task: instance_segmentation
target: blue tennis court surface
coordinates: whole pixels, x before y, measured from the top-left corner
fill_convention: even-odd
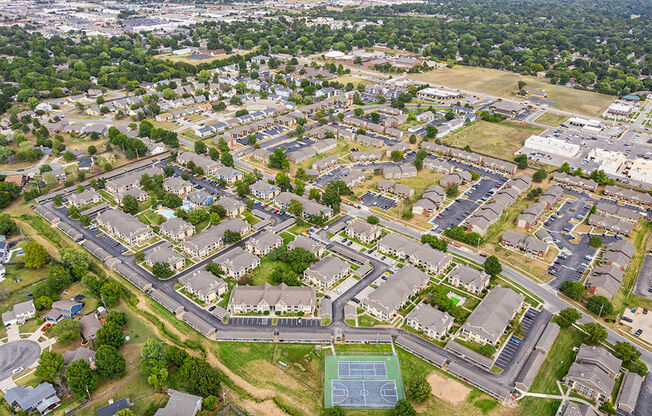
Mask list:
[[[387,378],[387,372],[385,363],[380,361],[340,361],[338,364],[338,375],[340,379],[354,378],[357,379],[366,379]]]
[[[394,408],[398,400],[398,394],[396,384],[394,380],[331,380],[332,405],[347,408]]]

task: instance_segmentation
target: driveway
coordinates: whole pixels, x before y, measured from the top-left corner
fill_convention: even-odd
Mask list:
[[[38,343],[30,340],[20,340],[9,342],[0,346],[0,380],[4,380],[4,379],[12,376],[12,371],[19,367],[27,368],[34,364],[38,359],[41,353],[41,349]]]

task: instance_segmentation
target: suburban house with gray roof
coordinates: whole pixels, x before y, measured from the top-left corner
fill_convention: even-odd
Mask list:
[[[490,280],[490,276],[485,272],[463,264],[456,264],[448,275],[448,280],[453,286],[460,287],[471,293],[478,295],[489,285]]]
[[[68,198],[72,205],[77,208],[81,208],[87,206],[96,204],[102,201],[102,197],[98,192],[93,189],[87,189],[82,192],[70,195]]]
[[[174,250],[171,243],[164,243],[145,251],[145,264],[149,267],[153,267],[155,263],[167,264],[172,271],[178,272],[185,267],[185,257],[181,254]]]
[[[381,228],[376,225],[369,224],[368,222],[359,218],[355,219],[346,225],[346,235],[350,238],[354,238],[365,244],[369,244],[381,236]]]
[[[546,204],[546,210],[550,210],[556,205],[563,195],[564,193],[563,187],[557,184],[550,187],[539,197],[538,201]]]
[[[511,289],[497,286],[490,291],[471,314],[461,328],[461,333],[468,339],[483,344],[497,345],[500,339],[510,322],[516,315],[523,305],[525,299],[524,295],[516,292]]]
[[[619,372],[623,361],[615,357],[602,347],[583,345],[578,350],[575,360],[563,380],[565,384],[582,395],[600,403],[610,399],[615,383],[615,379]]]
[[[202,301],[206,303],[213,302],[228,291],[228,285],[224,280],[205,270],[205,268],[201,268],[189,274],[182,276],[179,281],[189,293],[195,296]]]
[[[408,326],[418,331],[422,331],[427,336],[434,339],[441,339],[445,337],[454,322],[454,318],[446,312],[443,312],[425,303],[420,303],[407,315],[406,320]]]
[[[384,281],[361,302],[362,307],[371,315],[385,321],[391,321],[408,299],[417,293],[425,287],[429,280],[429,275],[410,265],[405,265],[389,279]]]
[[[616,205],[611,203],[603,202],[598,202],[596,205],[596,213],[609,217],[620,219],[620,220],[634,224],[639,220],[641,216],[638,211],[629,208]]]
[[[14,324],[22,324],[29,319],[34,318],[36,311],[34,304],[32,300],[27,301],[15,304],[12,309],[2,314],[2,321],[5,327]]]
[[[504,232],[501,240],[501,244],[510,248],[519,250],[531,256],[539,258],[545,257],[549,247],[548,244],[534,237],[509,230]]]
[[[553,179],[557,182],[572,188],[577,188],[588,191],[593,192],[597,190],[598,185],[595,181],[571,175],[561,172],[557,172],[553,174]]]
[[[446,195],[445,190],[438,185],[433,185],[426,189],[426,190],[418,201],[413,205],[412,212],[417,215],[430,216],[445,201]]]
[[[596,213],[590,215],[587,221],[589,225],[594,226],[598,228],[613,232],[620,235],[629,236],[632,232],[634,228],[634,224],[627,222],[615,217],[603,215]]]
[[[115,200],[118,204],[122,204],[124,197],[128,195],[133,197],[139,202],[143,202],[149,199],[149,194],[143,190],[137,187],[133,187],[123,192],[122,191],[115,194]]]
[[[195,231],[195,227],[193,225],[178,217],[174,217],[169,219],[162,223],[159,227],[159,232],[163,235],[173,240],[178,241],[182,241],[189,237],[193,235]]]
[[[408,261],[413,264],[424,269],[430,273],[437,274],[445,271],[452,261],[452,256],[439,250],[434,249],[427,244],[420,244],[419,248],[408,257]]]
[[[600,265],[592,270],[586,280],[585,284],[590,295],[596,295],[603,296],[610,300],[615,296],[622,283],[624,274],[623,270],[614,265]]]
[[[325,218],[330,218],[334,211],[329,207],[309,199],[307,197],[301,196],[288,192],[282,192],[275,197],[275,203],[283,210],[287,209],[287,205],[291,200],[295,200],[301,203],[303,207],[303,216],[308,219],[310,215],[322,216]]]
[[[253,196],[260,199],[264,200],[268,200],[272,199],[277,196],[281,192],[279,188],[275,185],[270,184],[266,181],[260,180],[250,186],[250,190]]]
[[[302,312],[311,316],[316,306],[316,296],[314,288],[305,286],[288,286],[283,283],[277,286],[273,286],[267,283],[261,286],[245,286],[237,285],[233,288],[229,302],[228,308],[229,312],[236,314],[242,314],[251,312],[258,313],[262,313],[268,311],[272,314],[279,313],[295,313]]]
[[[223,246],[223,237],[226,230],[234,232],[238,232],[243,236],[249,232],[250,228],[249,224],[239,218],[235,218],[224,221],[188,238],[180,244],[180,248],[188,254],[197,258],[201,258],[206,256],[213,251],[217,250]]]
[[[399,198],[409,198],[414,196],[414,189],[404,184],[399,183],[384,179],[381,179],[377,184],[378,191],[391,194]]]
[[[547,205],[543,202],[534,202],[529,205],[521,214],[519,214],[516,220],[516,226],[520,228],[529,229],[533,227],[541,218],[545,212]]]
[[[324,290],[330,289],[336,283],[350,272],[350,265],[337,257],[333,256],[326,256],[317,262],[309,266],[304,272],[304,277],[312,284]]]
[[[206,175],[213,175],[223,166],[220,162],[211,160],[211,158],[191,152],[181,151],[177,156],[177,162],[187,167],[191,161],[195,166],[201,167]]]
[[[131,245],[136,245],[141,243],[146,240],[151,238],[155,235],[150,227],[144,224],[131,215],[115,209],[108,209],[97,215],[96,219],[97,223],[107,231],[111,235],[126,242]]]
[[[632,242],[622,239],[620,239],[610,244],[603,256],[603,263],[607,265],[612,265],[624,270],[627,268],[634,254],[634,246]]]
[[[173,193],[182,198],[194,188],[191,183],[179,177],[171,176],[163,181],[163,189],[169,193]]]
[[[63,353],[63,359],[66,366],[73,362],[81,359],[85,361],[90,365],[94,367],[95,357],[95,351],[83,346],[75,349],[68,350]]]
[[[252,253],[259,256],[265,256],[275,249],[283,245],[283,238],[279,235],[271,231],[263,231],[253,236],[248,239],[245,245],[246,249]]]
[[[245,250],[241,250],[235,247],[235,249],[215,259],[214,262],[219,265],[221,269],[225,272],[226,276],[230,277],[234,279],[238,279],[250,272],[260,265],[260,258],[257,256]]]
[[[22,410],[29,414],[30,413],[37,411],[41,414],[45,414],[57,407],[60,401],[54,388],[49,382],[44,382],[34,387],[16,386],[5,391],[4,398],[9,405],[13,408]]]
[[[378,244],[378,249],[382,252],[401,259],[404,259],[416,251],[421,244],[415,240],[396,233],[389,233],[381,238]]]
[[[215,205],[220,206],[225,209],[226,213],[230,218],[234,218],[244,213],[246,209],[246,205],[240,200],[236,198],[228,196],[221,196]]]
[[[594,411],[592,406],[588,404],[579,404],[574,402],[568,401],[559,415],[560,416],[597,416],[597,413]]]
[[[304,235],[299,235],[287,245],[288,250],[291,250],[295,248],[302,248],[319,258],[323,257],[325,250],[323,244],[315,240],[310,239]]]
[[[454,186],[459,186],[470,181],[472,178],[471,174],[467,171],[458,171],[440,178],[439,183],[442,187],[447,188]]]
[[[80,330],[83,340],[88,341],[95,340],[97,332],[102,326],[102,324],[98,318],[96,314],[91,313],[87,315],[82,316],[79,320],[80,324]]]
[[[156,411],[155,416],[195,416],[201,409],[203,398],[201,397],[178,391],[168,388],[167,392],[170,397],[165,407],[161,408]]]
[[[613,197],[619,200],[623,200],[632,203],[637,204],[648,207],[652,205],[652,197],[648,193],[636,191],[632,189],[626,188],[621,187],[616,185],[606,185],[604,194]]]

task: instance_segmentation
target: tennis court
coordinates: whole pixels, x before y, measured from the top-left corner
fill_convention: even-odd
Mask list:
[[[378,356],[350,355],[327,356],[325,363],[325,407],[329,408],[337,405],[344,408],[361,409],[374,409],[393,408],[398,400],[405,398],[398,359],[395,355]]]

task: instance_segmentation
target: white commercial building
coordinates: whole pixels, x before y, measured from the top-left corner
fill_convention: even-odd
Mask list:
[[[553,154],[566,157],[574,157],[580,151],[580,146],[576,144],[566,142],[566,141],[555,138],[532,135],[525,141],[524,146],[526,148],[542,152],[548,154]]]

